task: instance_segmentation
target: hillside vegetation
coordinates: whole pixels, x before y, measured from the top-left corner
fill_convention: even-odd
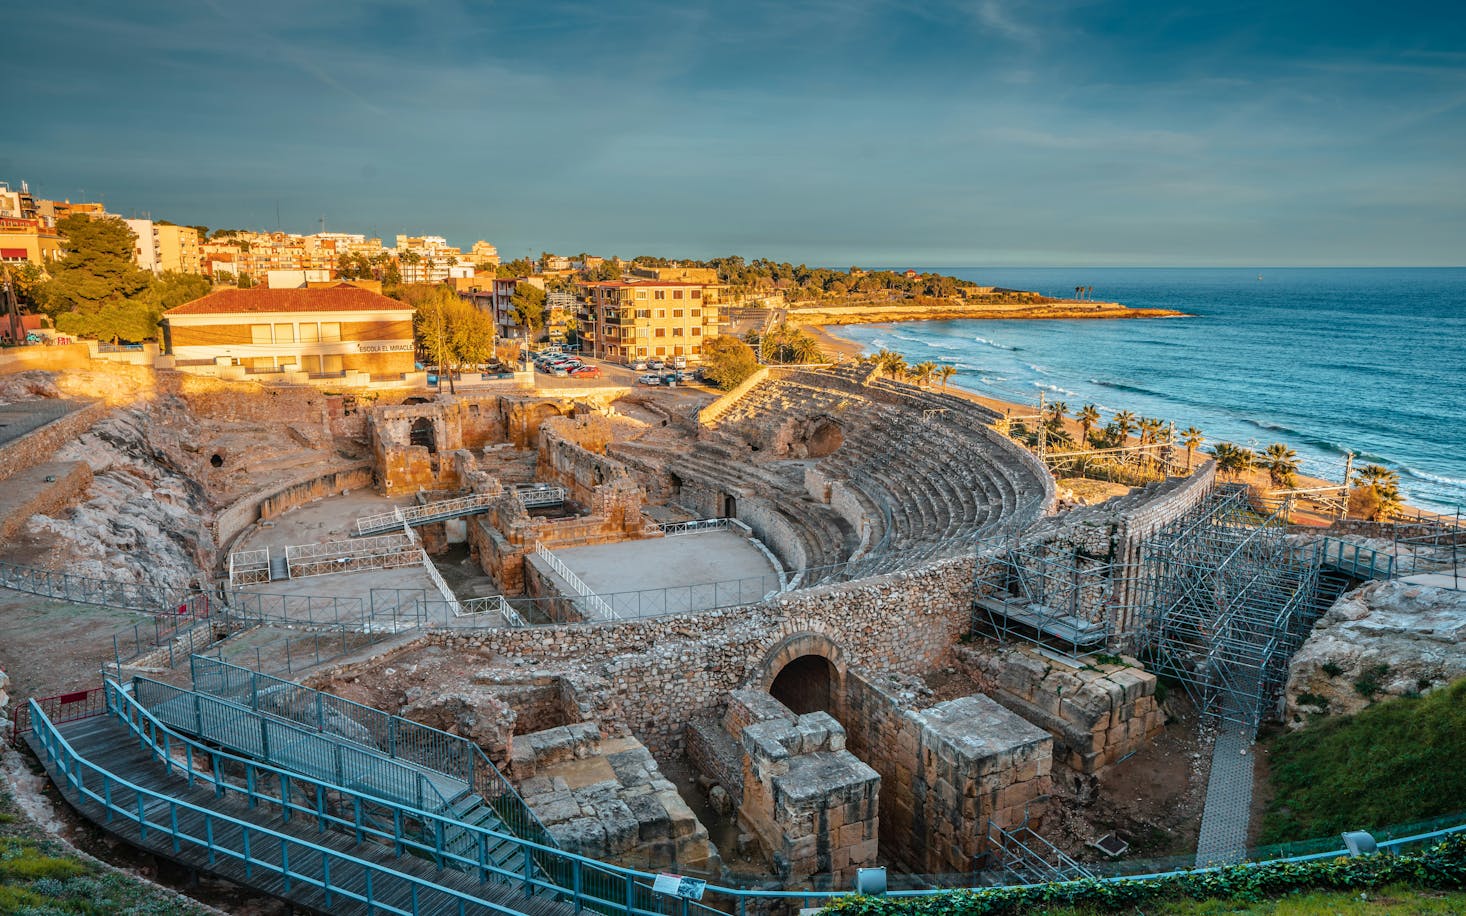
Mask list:
[[[1299,731],[1280,735],[1270,741],[1271,778],[1276,793],[1266,813],[1261,841],[1266,844],[1329,835],[1352,829],[1373,829],[1466,812],[1466,679],[1421,697],[1407,697],[1383,701],[1354,715],[1319,719]]]

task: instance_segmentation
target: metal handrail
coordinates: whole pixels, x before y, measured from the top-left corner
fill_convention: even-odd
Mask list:
[[[512,832],[531,834],[533,839],[553,848],[558,845],[538,817],[478,745],[467,739],[348,700],[206,656],[195,656],[191,661],[192,682],[197,691],[231,701],[260,712],[309,727],[320,728],[327,712],[350,719],[370,735],[380,750],[391,756],[465,781],[493,806]]]
[[[504,494],[475,494],[405,508],[397,507],[390,513],[362,517],[357,520],[356,531],[363,535],[388,530],[403,525],[417,525],[450,518],[483,509],[502,499]]]
[[[35,725],[35,737],[42,756],[60,772],[67,785],[81,796],[103,807],[109,819],[117,817],[137,824],[142,838],[151,830],[168,837],[176,851],[184,844],[208,850],[211,863],[221,856],[242,861],[247,868],[258,867],[283,878],[287,890],[293,881],[323,890],[328,906],[334,895],[400,916],[413,916],[417,909],[402,909],[374,898],[372,876],[383,876],[411,884],[415,900],[419,888],[450,896],[464,905],[479,906],[512,916],[518,912],[456,889],[389,868],[147,789],[114,775],[78,754],[33,701],[30,710]],[[367,878],[363,893],[330,883],[330,862],[340,863],[361,869]],[[323,866],[320,878],[290,865],[290,851],[293,847],[320,857]],[[275,842],[281,854],[279,863],[250,853],[250,837],[265,837]],[[204,837],[195,836],[178,827],[180,811],[203,817]],[[217,824],[240,830],[242,851],[215,842],[213,838],[221,833]],[[100,792],[88,786],[86,775],[95,775],[102,783]],[[118,804],[116,797],[130,794],[136,805]],[[158,814],[156,820],[149,818],[150,807]]]
[[[597,616],[603,620],[621,619],[620,615],[598,595],[594,592],[558,557],[537,541],[534,547],[535,554],[549,565],[567,584],[577,597],[586,602]]]
[[[396,824],[392,835],[383,828],[374,828],[354,816],[350,820],[321,808],[295,803],[298,810],[324,824],[328,822],[362,836],[368,835],[402,844],[399,848],[409,848],[467,866],[485,881],[490,873],[523,883],[527,886],[569,895],[572,901],[611,902],[626,912],[651,916],[656,912],[656,899],[650,895],[650,884],[656,875],[602,862],[505,833],[458,823],[440,815],[399,806],[404,816],[434,824],[432,844],[409,835],[398,837]],[[185,770],[190,781],[199,780],[219,786],[223,771],[205,772],[194,767],[193,747],[198,747],[200,752],[252,766],[260,770],[277,773],[281,771],[208,748],[175,733],[151,717],[120,685],[109,683],[109,702],[116,704],[115,713],[169,766]],[[517,846],[542,865],[549,861],[555,869],[556,880],[550,881],[535,877],[533,873],[521,874],[494,865],[484,856],[473,858],[443,849],[440,838],[449,825],[456,829],[462,827],[487,840],[506,841]],[[736,902],[736,913],[745,916],[750,902],[759,906],[759,901],[784,900],[807,906],[849,895],[848,891],[763,890],[725,887],[709,883],[707,893],[714,897],[726,897]],[[1187,874],[1204,874],[1235,866],[1210,866],[1133,875],[1096,877],[1088,880],[1108,883],[1151,880]],[[1419,834],[1379,841],[1380,850],[1391,850],[1466,831],[1465,823]],[[979,892],[992,889],[984,887],[927,887],[887,892],[890,897],[919,897],[964,890]],[[1306,862],[1340,857],[1348,854],[1347,849],[1338,848],[1316,853],[1243,864],[1244,867],[1280,862]],[[79,759],[36,706],[31,714],[38,723],[43,723],[52,741],[58,742]],[[282,804],[282,798],[260,794],[270,787],[271,780],[256,780],[252,791],[269,803]],[[287,778],[323,786],[351,798],[360,794],[284,772]],[[730,911],[688,901],[691,910],[700,913],[726,913]],[[622,896],[599,898],[593,893],[597,887],[613,887],[622,892]],[[141,721],[128,718],[127,709],[133,706],[150,721],[150,729],[142,727]],[[179,741],[184,747],[184,762],[180,762],[173,754],[173,741]],[[587,872],[610,883],[602,885],[587,880]],[[639,898],[651,901],[650,908],[643,909],[634,905]],[[150,825],[149,829],[167,829],[165,824]],[[149,793],[165,801],[172,801],[166,796]],[[1012,887],[1034,887],[1038,883]],[[475,839],[476,856],[480,841]],[[284,801],[290,804],[287,790]],[[311,793],[309,797],[319,798],[319,794]],[[88,768],[99,769],[83,761]],[[250,791],[247,777],[245,791]],[[94,800],[103,800],[91,793]],[[292,843],[302,842],[290,837]]]

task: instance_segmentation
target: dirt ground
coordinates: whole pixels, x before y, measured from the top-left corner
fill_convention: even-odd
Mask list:
[[[14,703],[32,696],[47,696],[69,691],[101,686],[100,666],[113,658],[112,634],[135,626],[152,628],[152,618],[146,615],[50,600],[8,590],[0,590],[0,666],[11,678],[10,692]]]

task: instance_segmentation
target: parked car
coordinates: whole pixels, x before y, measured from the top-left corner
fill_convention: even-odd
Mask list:
[[[647,360],[643,359],[638,359],[631,363],[630,368],[634,371],[643,372],[648,371],[649,367]]]
[[[653,371],[661,371],[666,368],[666,362],[661,359],[652,359],[648,364],[648,368]]]
[[[570,374],[570,370],[562,366],[550,366],[550,374],[556,377],[566,377]]]
[[[570,370],[570,375],[574,377],[596,378],[600,377],[601,373],[599,367],[583,365]]]
[[[652,374],[646,374],[641,376],[637,379],[638,383],[651,386],[657,386],[661,384],[662,380],[661,376]]]

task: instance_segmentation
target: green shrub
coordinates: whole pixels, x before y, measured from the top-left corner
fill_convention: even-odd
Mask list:
[[[1359,679],[1354,682],[1354,689],[1361,695],[1367,698],[1372,698],[1382,690],[1382,681],[1390,673],[1390,665],[1381,663],[1370,666],[1362,673]]]
[[[1329,677],[1337,677],[1343,673],[1343,667],[1331,661],[1323,663],[1320,667],[1322,671]]]
[[[86,867],[76,860],[50,856],[40,852],[34,843],[12,840],[0,841],[0,881],[11,882],[32,881],[43,878],[61,879],[75,877],[86,873]]]
[[[1358,891],[1404,883],[1417,888],[1454,890],[1466,887],[1466,836],[1455,835],[1420,853],[1232,866],[1208,872],[1192,872],[1147,880],[1125,881],[1089,880],[1022,887],[1004,887],[909,898],[848,896],[835,900],[826,911],[853,916],[1002,916],[1049,912],[1066,906],[1093,913],[1133,913],[1145,906],[1175,900],[1212,900],[1247,904],[1304,891],[1323,890]]]
[[[1318,707],[1325,710],[1329,709],[1329,701],[1325,697],[1307,692],[1304,692],[1297,695],[1297,701],[1299,705]]]
[[[1274,794],[1264,818],[1261,843],[1268,844],[1327,835],[1351,829],[1371,829],[1453,814],[1466,809],[1466,769],[1459,762],[1466,759],[1466,683],[1466,679],[1418,698],[1390,698],[1351,716],[1335,716],[1314,721],[1305,728],[1268,739],[1271,777]]]

